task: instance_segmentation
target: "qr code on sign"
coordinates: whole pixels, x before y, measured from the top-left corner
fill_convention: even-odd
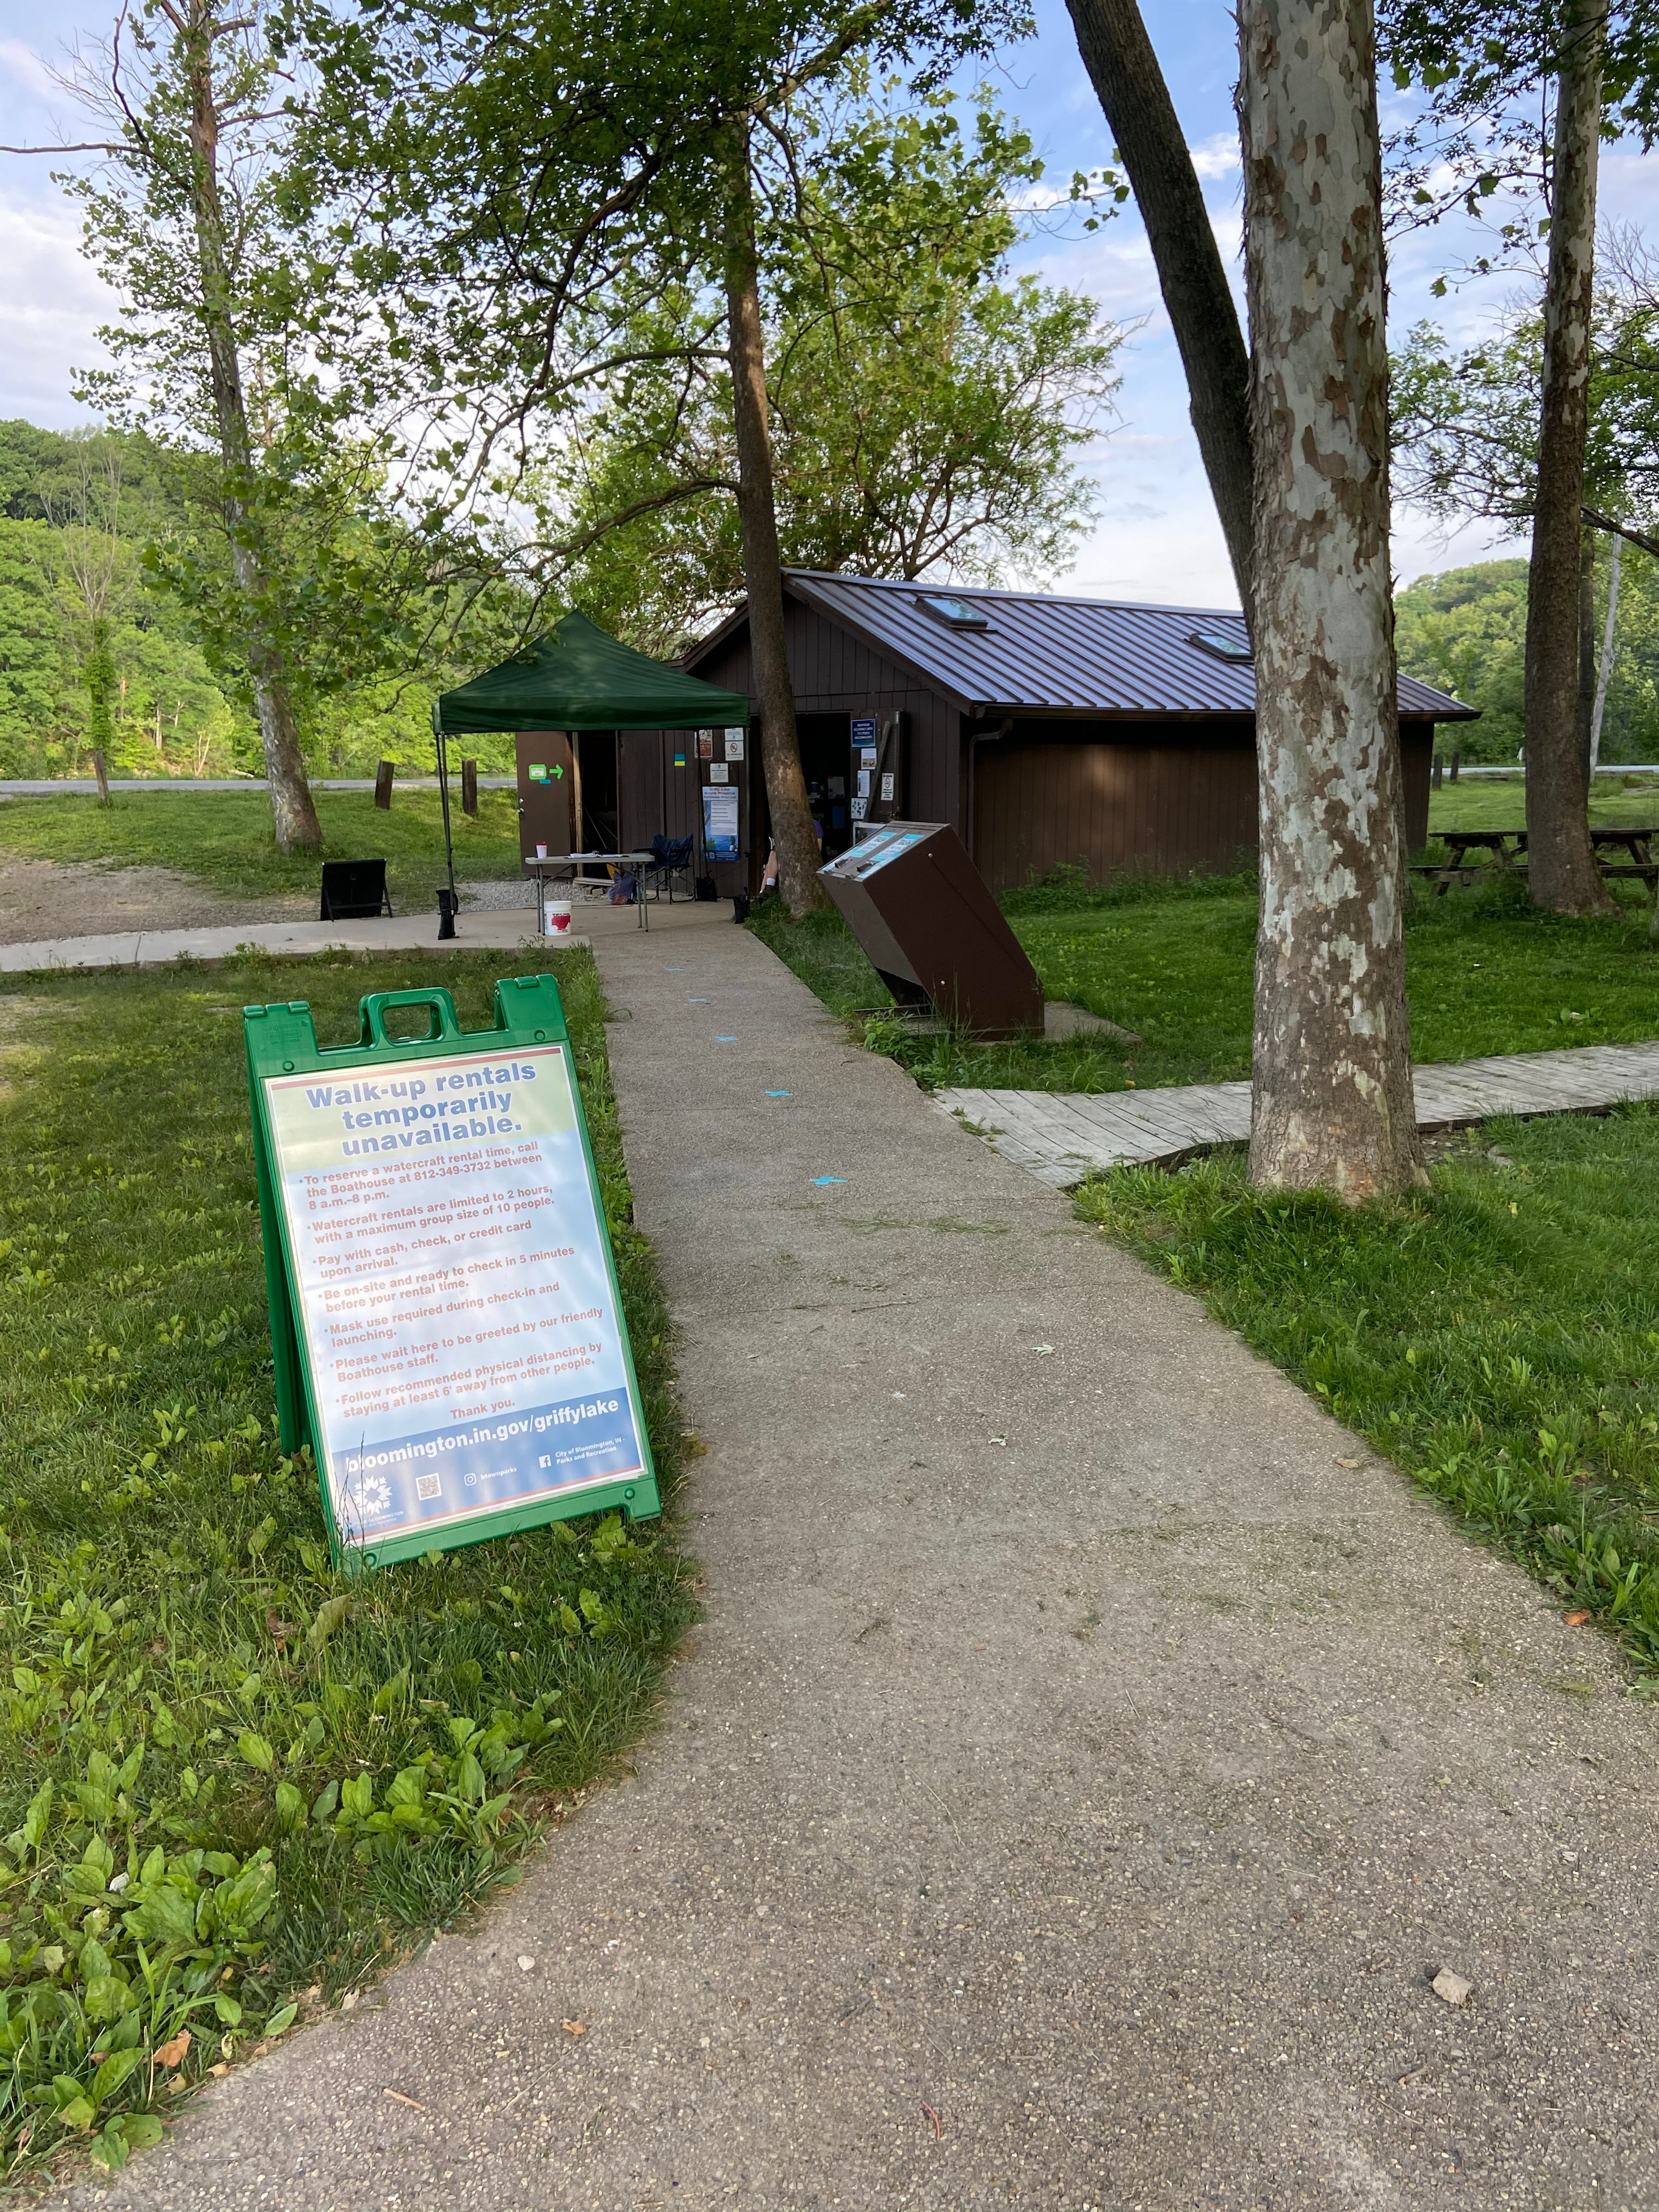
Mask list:
[[[441,1494],[441,1478],[435,1473],[418,1476],[416,1483],[416,1495],[419,1499],[425,1500],[438,1498]]]

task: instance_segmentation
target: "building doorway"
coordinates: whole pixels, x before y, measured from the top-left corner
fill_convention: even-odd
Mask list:
[[[619,849],[618,790],[618,744],[617,732],[587,731],[573,733],[577,849],[612,852]]]
[[[835,858],[853,842],[848,796],[850,721],[846,714],[807,714],[797,718],[799,750],[811,811],[817,828],[824,859]]]

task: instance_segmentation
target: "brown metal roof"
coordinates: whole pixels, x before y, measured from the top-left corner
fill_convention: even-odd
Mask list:
[[[1248,661],[1230,661],[1193,641],[1206,633],[1248,643],[1239,613],[1061,597],[1039,592],[884,580],[790,569],[785,575],[788,592],[908,666],[969,714],[1027,712],[1155,718],[1254,714],[1255,674]],[[1400,712],[1414,719],[1473,720],[1480,712],[1409,677],[1399,680]],[[924,605],[929,596],[966,601],[987,620],[984,629],[955,629]],[[742,620],[741,613],[686,657],[690,666]]]

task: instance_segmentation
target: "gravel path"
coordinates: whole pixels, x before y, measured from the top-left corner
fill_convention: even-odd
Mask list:
[[[0,945],[24,944],[43,939],[143,930],[204,927],[240,921],[255,923],[315,914],[315,898],[311,896],[274,895],[250,901],[221,896],[185,874],[160,866],[124,866],[100,860],[72,863],[13,859],[0,860]]]

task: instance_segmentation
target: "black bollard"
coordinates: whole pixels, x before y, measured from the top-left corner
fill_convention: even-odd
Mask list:
[[[439,905],[439,925],[438,936],[440,942],[454,939],[457,936],[456,923],[457,898],[455,892],[447,886],[439,888],[436,894]]]

